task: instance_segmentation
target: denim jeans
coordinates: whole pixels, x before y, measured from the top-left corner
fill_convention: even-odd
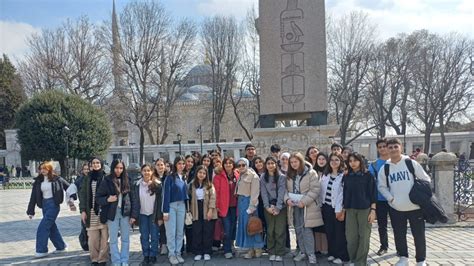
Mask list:
[[[229,207],[228,212],[226,216],[222,218],[222,221],[224,229],[224,253],[231,253],[232,251],[232,244],[233,240],[235,240],[236,231],[237,217],[237,213],[236,207]]]
[[[48,253],[48,238],[50,239],[57,251],[58,250],[63,250],[67,247],[59,231],[55,222],[60,210],[59,206],[55,204],[54,200],[53,198],[43,199],[43,208],[42,206],[43,217],[37,229],[36,242],[36,253]]]
[[[159,231],[158,225],[153,221],[153,215],[148,215],[140,214],[139,223],[140,238],[143,255],[145,257],[149,256],[150,257],[156,257],[158,253]]]
[[[117,208],[115,217],[114,221],[108,220],[107,223],[109,230],[109,235],[110,239],[109,241],[111,257],[112,264],[128,264],[129,258],[129,248],[130,242],[129,238],[130,228],[129,221],[129,217],[123,217],[121,213],[121,209]],[[118,235],[119,229],[121,236],[121,251],[119,251],[118,242]]]
[[[169,219],[166,223],[165,221],[168,252],[168,257],[174,256],[181,255],[181,249],[183,245],[184,233],[185,208],[185,204],[184,201],[179,201],[177,202],[170,202]]]

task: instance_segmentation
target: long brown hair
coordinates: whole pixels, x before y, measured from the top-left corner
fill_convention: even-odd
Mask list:
[[[336,157],[340,160],[340,164],[338,168],[338,173],[341,173],[345,171],[346,167],[345,162],[341,154],[337,153],[331,153],[328,160],[327,166],[324,172],[325,175],[328,175],[332,173],[332,167],[330,166],[330,162],[332,157]]]
[[[129,192],[130,190],[129,179],[126,170],[125,163],[120,159],[115,159],[111,164],[111,172],[110,174],[111,176],[116,189],[117,194],[118,193],[125,194]],[[122,164],[123,168],[123,171],[120,176],[116,176],[115,171],[115,169],[118,164]],[[120,178],[121,180],[120,185],[118,179]]]
[[[47,175],[48,181],[53,181],[53,180],[56,176],[56,174],[54,172],[54,166],[52,161],[45,161],[41,164],[40,168],[41,166],[40,170],[41,169],[45,168],[44,169],[48,170],[48,174]]]
[[[154,167],[150,164],[148,163],[142,164],[140,172],[142,172],[144,168],[148,167],[152,172],[151,179],[152,182],[148,185],[148,192],[149,192],[151,196],[155,194],[158,189],[160,188],[161,181],[160,181],[159,177],[155,176],[154,172],[153,171]],[[144,179],[144,176],[143,177]]]
[[[305,165],[305,161],[304,157],[301,153],[297,152],[290,154],[289,161],[289,165],[288,169],[287,176],[288,179],[292,179],[296,177],[296,175],[301,174],[303,173]],[[299,159],[300,165],[298,169],[293,169],[291,166],[291,162],[290,160],[293,158]]]
[[[193,186],[196,188],[200,187],[199,186],[199,181],[197,177],[197,175],[200,170],[204,170],[206,174],[206,178],[203,180],[203,184],[206,188],[208,190],[212,189],[212,183],[210,180],[209,175],[208,168],[202,165],[198,166],[194,175]]]

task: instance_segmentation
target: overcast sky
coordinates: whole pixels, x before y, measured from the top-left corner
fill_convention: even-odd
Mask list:
[[[367,12],[373,23],[377,25],[380,38],[384,39],[402,32],[410,32],[424,28],[434,32],[445,33],[456,31],[474,38],[474,0],[326,0],[326,11],[332,16],[336,17],[358,9]],[[87,15],[94,22],[100,22],[110,18],[113,0],[0,0],[0,53],[5,53],[15,61],[22,58],[27,49],[25,39],[33,33],[45,28],[55,28],[68,18],[74,19],[82,15]],[[232,15],[242,19],[247,11],[252,5],[258,6],[258,0],[161,0],[165,7],[176,17],[189,17],[197,21],[201,20],[203,17],[217,14]],[[131,0],[116,0],[118,12]]]

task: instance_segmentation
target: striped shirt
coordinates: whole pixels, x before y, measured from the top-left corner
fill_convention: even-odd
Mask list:
[[[97,181],[93,181],[91,182],[92,194],[92,207],[90,213],[90,227],[87,229],[90,230],[99,229],[103,227],[103,226],[100,222],[99,216],[95,214],[94,208],[96,203],[95,199],[96,197],[96,193]]]
[[[324,201],[325,204],[332,205],[332,190],[333,182],[335,181],[336,177],[334,177],[331,175],[327,186],[326,193]]]

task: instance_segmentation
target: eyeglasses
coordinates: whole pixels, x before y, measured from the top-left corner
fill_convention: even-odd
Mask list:
[[[238,164],[238,167],[246,167],[246,164]]]

